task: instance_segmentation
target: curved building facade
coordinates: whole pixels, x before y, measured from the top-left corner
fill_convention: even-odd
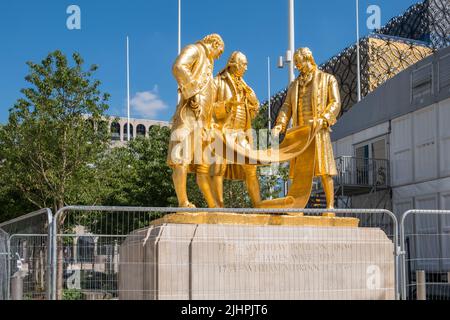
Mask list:
[[[149,132],[151,127],[155,126],[166,127],[170,127],[170,122],[152,120],[144,119],[140,119],[130,118],[130,139],[134,139],[136,137],[148,137]],[[113,145],[120,145],[128,141],[128,118],[115,118],[111,117],[110,122],[110,126],[112,141]]]

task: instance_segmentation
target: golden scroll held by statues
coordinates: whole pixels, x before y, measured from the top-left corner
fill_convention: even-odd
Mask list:
[[[249,145],[243,146],[237,143],[237,136],[233,133],[223,135],[219,134],[215,136],[223,145],[224,150],[233,150],[234,152],[230,154],[224,153],[225,160],[230,163],[243,162],[247,164],[258,166],[264,166],[277,163],[289,162],[301,156],[303,161],[299,175],[303,183],[290,191],[287,198],[263,201],[256,207],[261,208],[303,208],[307,205],[311,193],[315,160],[315,139],[318,129],[314,129],[310,126],[303,126],[288,130],[284,139],[278,148],[273,148],[265,150],[258,150],[254,149]]]

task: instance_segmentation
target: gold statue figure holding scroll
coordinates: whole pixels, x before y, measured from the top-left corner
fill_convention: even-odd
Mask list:
[[[173,180],[180,207],[191,208],[196,207],[188,199],[186,188],[188,173],[193,172],[197,174],[197,182],[209,207],[214,208],[218,207],[212,191],[212,183],[210,175],[210,164],[201,161],[195,161],[194,152],[202,152],[204,138],[213,127],[212,119],[215,90],[213,75],[214,61],[220,57],[224,50],[224,43],[221,37],[215,33],[207,36],[202,40],[193,45],[189,45],[183,49],[173,65],[173,74],[179,86],[180,101],[172,121],[172,132],[168,155],[168,164],[173,170]],[[187,144],[191,146],[181,151],[179,147]],[[199,137],[195,137],[195,132],[200,132]]]
[[[243,78],[248,66],[248,62],[246,56],[242,53],[237,51],[232,53],[226,66],[215,78],[216,90],[216,102],[214,106],[215,121],[220,131],[232,130],[238,133],[237,142],[244,147],[248,145],[253,147],[252,136],[247,133],[252,127],[252,120],[256,117],[259,107],[259,102],[254,92],[246,83]],[[223,192],[223,185],[224,179],[233,180],[241,180],[245,181],[250,198],[254,207],[257,207],[261,201],[260,189],[256,166],[247,164],[228,164],[225,160],[223,163],[214,165],[213,179],[214,191],[218,203],[220,207],[224,207]]]
[[[290,85],[285,102],[281,109],[272,133],[275,137],[286,131],[285,138],[278,148],[272,148],[268,150],[254,150],[251,135],[248,131],[257,112],[259,103],[254,92],[242,78],[246,71],[248,62],[244,54],[235,51],[231,56],[225,69],[214,79],[212,75],[214,60],[219,58],[224,50],[224,43],[219,35],[214,34],[206,37],[196,44],[185,47],[173,66],[173,73],[178,83],[181,99],[174,116],[168,158],[168,163],[173,169],[173,180],[180,207],[196,207],[189,202],[186,187],[187,173],[197,173],[197,182],[210,208],[223,207],[223,179],[244,180],[254,207],[261,208],[305,208],[310,198],[314,177],[321,177],[326,195],[328,209],[334,209],[334,187],[333,178],[337,173],[330,136],[331,128],[336,122],[341,108],[341,104],[338,84],[335,77],[319,70],[309,49],[303,48],[297,50],[294,56],[295,63],[300,72],[298,78]],[[256,172],[257,165],[264,165],[291,161],[290,177],[293,181],[287,197],[273,200],[261,201],[259,184]],[[223,161],[212,163],[205,161],[204,155],[210,151],[211,141],[226,148],[226,152],[216,154],[216,158]],[[230,140],[227,131],[239,132]],[[293,128],[287,129],[292,120]],[[334,218],[332,213],[326,215]],[[200,158],[196,157],[200,150]],[[238,160],[243,158],[244,162]]]
[[[300,48],[294,55],[295,64],[301,73],[289,88],[286,100],[280,111],[273,131],[276,136],[286,130],[291,120],[294,128],[309,127],[313,139],[301,155],[291,161],[290,172],[290,178],[294,179],[288,195],[295,198],[294,208],[304,208],[308,203],[312,187],[312,181],[314,177],[321,177],[326,195],[328,209],[334,209],[334,185],[333,178],[337,173],[330,136],[331,128],[336,122],[341,108],[341,104],[338,83],[334,76],[319,70],[315,62],[311,51],[307,48]],[[333,217],[333,214],[326,214]]]

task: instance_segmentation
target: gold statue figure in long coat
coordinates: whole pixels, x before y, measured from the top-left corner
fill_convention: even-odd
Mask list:
[[[253,144],[251,134],[252,122],[256,116],[259,108],[259,102],[254,91],[246,83],[243,78],[248,66],[248,62],[246,56],[242,53],[237,51],[232,53],[226,66],[215,78],[216,92],[216,101],[214,105],[214,109],[215,121],[220,131],[225,132],[229,130],[237,134],[237,142],[243,146]],[[227,163],[225,160],[223,163],[214,165],[213,182],[214,191],[219,206],[224,207],[223,192],[223,183],[224,179],[245,181],[247,189],[253,205],[255,208],[261,202],[260,189],[257,173],[257,167],[253,165],[241,163]]]
[[[293,181],[289,194],[298,199],[294,207],[305,208],[311,194],[312,178],[321,177],[327,200],[327,209],[334,209],[334,185],[333,178],[337,173],[330,136],[331,128],[336,122],[341,109],[341,103],[338,83],[334,76],[319,70],[315,62],[311,51],[307,48],[302,48],[296,51],[294,58],[296,66],[301,73],[297,79],[289,87],[286,100],[279,113],[274,131],[275,136],[287,129],[291,120],[294,127],[310,126],[315,138],[313,142],[305,153],[293,160],[290,167],[290,176]]]
[[[224,50],[224,43],[221,37],[215,33],[207,36],[202,40],[183,49],[173,65],[173,74],[179,86],[180,100],[175,114],[172,120],[172,132],[168,155],[168,164],[173,170],[173,180],[180,207],[195,208],[194,204],[189,201],[186,189],[187,173],[196,173],[198,186],[202,192],[209,207],[214,208],[218,206],[212,191],[212,183],[210,175],[210,164],[204,162],[195,158],[195,153],[202,150],[194,150],[203,148],[204,135],[213,128],[212,116],[215,91],[213,73],[214,61],[220,57]],[[195,132],[201,132],[200,137],[195,137]],[[183,149],[179,148],[187,144],[189,147]]]

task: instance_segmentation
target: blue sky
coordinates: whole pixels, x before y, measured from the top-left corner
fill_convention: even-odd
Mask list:
[[[20,95],[20,89],[27,85],[24,79],[28,71],[25,61],[40,61],[51,51],[59,49],[68,54],[79,52],[88,64],[98,64],[100,68],[95,77],[102,81],[102,90],[111,93],[109,114],[120,116],[126,115],[126,62],[125,39],[129,34],[131,43],[131,93],[133,100],[132,117],[170,120],[175,110],[177,85],[171,74],[171,67],[177,55],[177,0],[38,0],[0,0],[0,33],[1,37],[0,64],[0,123],[6,123],[8,116],[8,111]],[[277,57],[285,53],[287,46],[287,33],[288,19],[287,0],[183,0],[182,46],[195,42],[210,33],[220,33],[225,40],[226,50],[220,61],[216,62],[216,73],[224,66],[230,54],[237,49],[244,52],[250,61],[246,80],[255,90],[261,101],[267,99],[267,56],[272,59],[272,94],[285,87],[287,83],[287,70],[276,69]],[[355,42],[355,0],[296,0],[296,47],[307,46],[312,49],[318,63],[322,63],[336,53]],[[402,13],[418,0],[360,0],[361,36],[370,33],[366,26],[368,5],[378,5],[381,9],[382,25],[393,17]],[[66,26],[67,15],[66,10],[71,3],[81,7],[81,30],[68,30]]]

